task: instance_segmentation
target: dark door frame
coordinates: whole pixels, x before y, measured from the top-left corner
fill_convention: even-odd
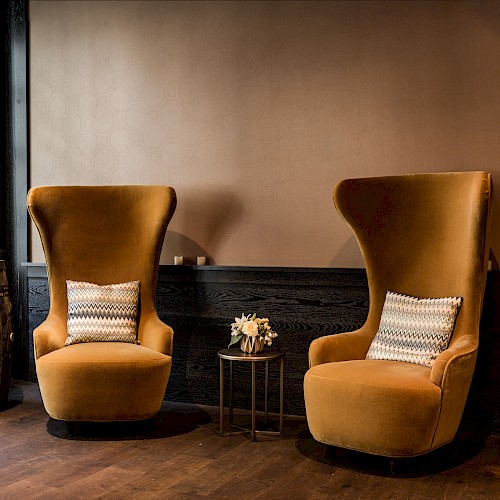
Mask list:
[[[0,161],[1,214],[0,219],[0,257],[6,260],[9,284],[9,291],[13,307],[14,351],[13,376],[26,372],[28,364],[28,345],[26,335],[20,333],[27,331],[26,296],[27,291],[26,268],[21,264],[28,260],[28,216],[26,208],[26,200],[29,178],[29,78],[29,65],[28,61],[29,43],[28,0],[5,0],[0,4],[1,32],[4,42],[3,75],[0,91],[3,95],[3,112],[0,117],[0,132],[3,136],[3,144]]]

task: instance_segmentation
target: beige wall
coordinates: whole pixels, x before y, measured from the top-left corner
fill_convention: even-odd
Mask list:
[[[479,169],[492,171],[500,187],[500,8],[497,2],[259,2],[41,1],[30,2],[31,140],[31,185],[156,183],[172,185],[178,193],[178,209],[172,221],[162,255],[162,263],[171,263],[173,255],[208,255],[218,265],[295,266],[363,266],[359,252],[349,229],[336,213],[331,200],[331,189],[341,178],[418,172]],[[36,232],[32,236],[32,261],[43,261],[43,253]]]

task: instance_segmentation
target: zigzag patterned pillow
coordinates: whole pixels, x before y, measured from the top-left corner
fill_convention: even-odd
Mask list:
[[[367,353],[366,359],[374,359],[393,360],[417,364],[432,367],[437,355],[447,348],[453,332],[456,318],[461,306],[462,297],[430,298],[418,298],[388,291],[386,295],[378,331]]]
[[[137,343],[137,315],[139,291],[139,281],[100,286],[96,284],[67,280],[68,314],[67,329],[69,333],[64,345],[88,342],[96,342],[109,341],[133,343]]]

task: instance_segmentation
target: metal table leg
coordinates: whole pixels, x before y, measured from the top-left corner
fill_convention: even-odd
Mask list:
[[[230,363],[229,368],[230,377],[229,382],[230,386],[229,391],[229,426],[233,426],[233,361],[231,360],[228,362]]]
[[[284,400],[284,358],[281,358],[280,367],[280,408],[279,427],[279,431],[281,436],[283,436],[283,422]]]
[[[265,424],[267,427],[268,423],[268,396],[269,376],[269,363],[267,360],[265,363]]]
[[[224,359],[220,357],[220,435],[223,435],[224,429]]]
[[[255,363],[253,362],[251,363],[252,367],[252,409],[251,420],[252,418],[251,431],[252,441],[256,441],[256,405],[255,386],[256,381],[255,370],[256,372]]]

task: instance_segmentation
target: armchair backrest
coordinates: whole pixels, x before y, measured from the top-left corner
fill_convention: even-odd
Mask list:
[[[375,335],[379,325],[382,308],[387,290],[420,297],[463,296],[462,308],[458,316],[452,343],[465,334],[471,334],[477,338],[487,272],[489,249],[490,206],[492,199],[492,182],[490,174],[483,172],[453,172],[343,180],[335,187],[334,202],[341,216],[350,224],[357,238],[365,263],[369,287],[370,307],[366,325]]]
[[[33,188],[28,192],[27,205],[31,216],[39,231],[46,259],[50,293],[50,314],[56,314],[65,323],[67,319],[67,303],[66,280],[85,281],[102,285],[106,284],[140,280],[140,305],[142,314],[155,311],[155,299],[159,257],[167,226],[176,208],[176,198],[174,189],[164,186],[47,186]]]

